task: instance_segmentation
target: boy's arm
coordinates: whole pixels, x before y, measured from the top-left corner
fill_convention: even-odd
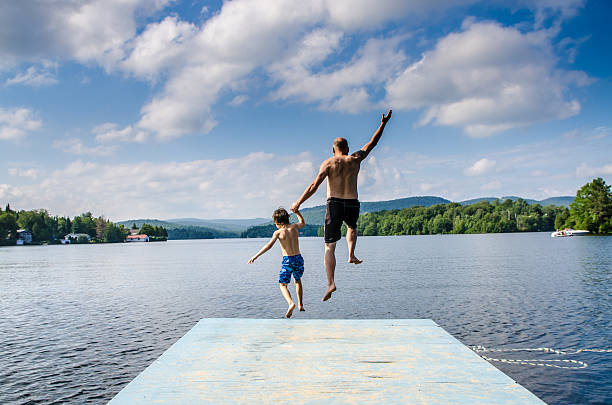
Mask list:
[[[295,213],[297,217],[299,222],[294,224],[293,225],[297,227],[299,229],[305,227],[306,224],[304,219],[302,215],[299,211],[300,210],[295,210],[294,213]]]
[[[262,255],[266,252],[271,249],[275,242],[278,238],[278,233],[276,230],[268,243],[255,255],[249,259],[248,264],[250,264],[254,262],[258,257]]]
[[[360,161],[364,160],[374,148],[377,144],[381,137],[385,127],[391,116],[392,110],[390,109],[385,117],[384,112],[382,115],[381,123],[379,127],[373,135],[370,141],[364,145],[361,149],[353,153],[352,156],[358,157]]]
[[[322,163],[319,172],[312,183],[308,185],[301,197],[291,206],[291,210],[295,213],[299,209],[300,205],[309,198],[315,193],[322,182],[324,181],[328,174],[328,165],[327,160]]]

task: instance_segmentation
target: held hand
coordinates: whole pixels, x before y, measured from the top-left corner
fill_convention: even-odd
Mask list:
[[[295,213],[299,212],[299,209],[300,205],[296,202],[292,204],[290,210],[291,208],[291,211]]]
[[[392,114],[392,110],[390,109],[385,117],[384,113],[382,114],[381,123],[382,124],[386,124],[389,120],[390,119]]]

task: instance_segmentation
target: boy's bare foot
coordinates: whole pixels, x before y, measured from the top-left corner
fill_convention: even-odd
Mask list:
[[[285,315],[286,318],[290,318],[295,307],[295,305],[293,302],[289,307]]]
[[[336,287],[335,284],[333,285],[328,287],[328,288],[322,300],[322,301],[326,301],[331,298],[332,293],[336,291]]]
[[[303,306],[299,306],[299,311],[303,311],[301,312],[305,311],[304,307]]]
[[[349,258],[348,262],[351,263],[357,264],[361,264],[363,261],[354,256],[350,258]]]

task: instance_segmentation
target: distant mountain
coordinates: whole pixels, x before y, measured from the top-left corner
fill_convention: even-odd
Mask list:
[[[510,199],[511,201],[515,201],[519,199],[520,198],[524,200],[528,204],[532,205],[533,204],[539,204],[539,201],[532,199],[528,199],[520,197],[514,196],[504,196],[499,199],[502,201],[506,201],[504,200]]]
[[[470,205],[485,201],[491,203],[494,201],[498,200],[500,198],[494,197],[482,197],[480,198],[476,198],[463,201],[459,202],[459,204],[464,205]]]
[[[527,199],[523,198],[529,205],[535,204],[539,204],[543,206],[549,205],[553,205],[569,207],[569,206],[574,199],[574,197],[570,196],[562,196],[558,197],[553,197],[545,199],[540,201],[532,199]],[[500,198],[496,197],[484,197],[467,200],[459,202],[462,205],[469,205],[478,203],[484,201],[492,202],[498,200],[502,202],[508,199],[515,201],[521,197],[513,196],[504,196]]]
[[[213,219],[209,220],[194,218],[177,218],[175,219],[169,219],[165,222],[188,226],[201,226],[218,230],[223,231],[240,233],[250,227],[270,222],[269,218],[239,219]]]
[[[177,224],[175,224],[165,221],[154,219],[136,219],[134,220],[130,220],[117,222],[116,224],[121,225],[129,229],[135,224],[137,228],[141,228],[144,223],[154,226],[161,226],[167,229],[167,230],[172,229],[177,227]]]
[[[140,229],[144,223],[154,226],[163,226],[168,232],[168,240],[181,239],[203,239],[226,238],[230,238],[239,237],[239,232],[221,230],[208,227],[187,225],[153,219],[138,219],[136,220],[132,220],[117,222],[117,224],[120,224],[129,229],[135,224]]]
[[[553,197],[542,200],[539,203],[542,205],[555,205],[569,207],[570,204],[574,201],[575,197],[571,196],[561,196],[559,197]]]

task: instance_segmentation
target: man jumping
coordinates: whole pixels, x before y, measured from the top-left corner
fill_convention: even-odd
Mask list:
[[[341,237],[341,226],[344,221],[347,226],[347,240],[349,255],[348,263],[358,264],[362,262],[354,254],[357,237],[356,227],[360,205],[358,200],[357,181],[361,163],[377,144],[393,111],[389,110],[386,116],[382,114],[381,124],[372,137],[373,138],[359,150],[348,156],[349,149],[347,140],[343,138],[336,138],[333,143],[333,156],[323,162],[315,179],[306,189],[302,195],[291,207],[291,211],[297,211],[303,203],[315,193],[322,182],[327,178],[327,198],[325,224],[325,254],[324,259],[328,282],[328,288],[322,300],[327,301],[336,289],[334,277],[336,263],[335,254],[336,243]]]

